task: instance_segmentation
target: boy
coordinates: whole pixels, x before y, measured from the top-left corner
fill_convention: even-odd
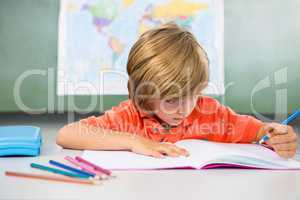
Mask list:
[[[60,129],[56,143],[65,148],[99,150],[127,150],[137,153],[156,157],[171,156],[188,156],[187,150],[177,147],[173,143],[179,140],[188,139],[206,139],[211,141],[237,143],[250,143],[259,141],[262,136],[267,133],[272,134],[267,144],[275,150],[281,157],[288,158],[295,156],[297,146],[297,135],[290,126],[286,126],[275,123],[264,123],[250,116],[237,114],[229,108],[222,105],[212,98],[201,95],[201,91],[206,87],[208,80],[208,59],[206,53],[191,33],[170,22],[158,28],[144,32],[133,46],[128,57],[127,70],[129,77],[128,87],[129,93],[129,99],[98,117],[93,116],[74,123],[69,124]]]

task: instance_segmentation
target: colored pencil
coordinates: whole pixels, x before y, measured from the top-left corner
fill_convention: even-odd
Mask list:
[[[67,170],[81,175],[90,177],[94,177],[95,175],[91,173],[83,171],[79,169],[77,169],[75,168],[64,164],[53,160],[49,160],[49,162],[50,164],[61,168]]]
[[[74,173],[69,172],[54,168],[34,163],[31,163],[30,165],[31,167],[46,171],[58,174],[67,176],[75,178],[83,178],[88,179],[89,177],[90,176],[86,176]]]
[[[21,177],[24,178],[39,179],[53,181],[67,182],[71,183],[82,184],[87,184],[92,185],[96,184],[93,180],[75,179],[77,178],[62,177],[56,176],[44,175],[28,173],[16,172],[10,171],[6,171],[5,174],[7,176]]]
[[[105,174],[109,176],[110,176],[112,172],[109,170],[105,169],[90,162],[78,156],[75,157],[75,158],[77,161],[85,164],[92,167],[92,168]]]
[[[98,177],[101,179],[106,179],[107,177],[107,175],[95,170],[89,166],[79,162],[73,158],[69,156],[66,156],[65,159],[66,160],[70,162],[70,163],[84,171],[88,172],[95,175],[95,178]]]

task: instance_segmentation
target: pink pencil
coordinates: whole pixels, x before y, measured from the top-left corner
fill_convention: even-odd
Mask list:
[[[95,170],[103,173],[109,176],[111,176],[111,173],[113,173],[109,170],[105,169],[90,162],[78,156],[76,156],[75,159],[76,160],[79,162],[83,163],[91,167]]]
[[[95,170],[89,166],[85,165],[83,165],[75,159],[71,158],[73,157],[67,156],[66,155],[65,160],[67,160],[68,161],[82,170],[96,175],[98,177],[102,179],[108,178],[106,176],[106,174],[100,172]]]

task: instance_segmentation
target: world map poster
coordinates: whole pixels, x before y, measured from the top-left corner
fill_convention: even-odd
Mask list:
[[[142,33],[152,28],[168,22],[172,21],[192,32],[207,52],[210,62],[210,82],[204,93],[220,95],[224,93],[224,61],[223,57],[224,45],[224,4],[223,0],[61,0],[59,20],[58,53],[57,95],[111,95],[128,94],[127,85],[128,77],[126,71],[126,63],[130,49],[134,43]]]

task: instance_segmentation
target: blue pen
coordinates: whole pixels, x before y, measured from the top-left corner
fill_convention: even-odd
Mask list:
[[[295,119],[300,116],[300,109],[298,110],[288,117],[286,120],[282,121],[282,123],[280,124],[286,125],[293,121]],[[267,134],[263,136],[259,142],[259,144],[261,144],[268,140],[268,139],[271,137]]]
[[[49,162],[50,164],[64,169],[70,171],[74,172],[81,175],[91,177],[95,177],[95,174],[91,174],[91,173],[80,170],[64,164],[58,162],[53,160],[49,160]]]

